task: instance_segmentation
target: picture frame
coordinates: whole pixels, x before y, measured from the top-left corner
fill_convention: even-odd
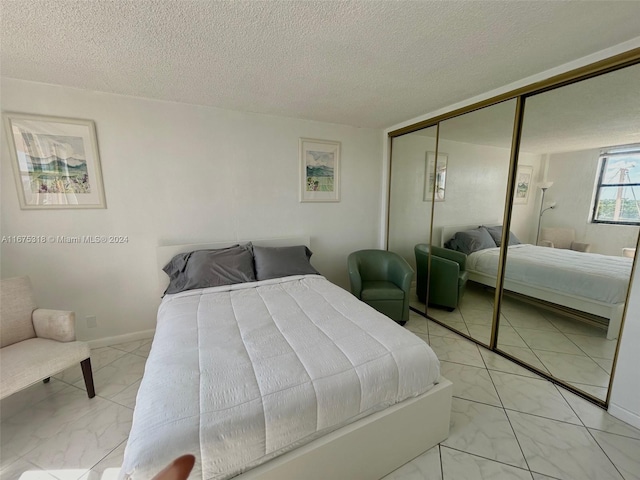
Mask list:
[[[300,202],[340,202],[340,163],[341,143],[337,141],[305,138],[300,138],[299,142],[300,154]]]
[[[513,204],[527,204],[528,202],[533,174],[533,167],[528,165],[521,165],[523,166],[518,166],[516,174],[516,181]]]
[[[423,201],[429,202],[433,199],[437,202],[444,202],[446,191],[446,179],[448,156],[446,153],[438,153],[436,166],[436,152],[426,152]],[[434,192],[434,185],[435,187],[435,195]]]
[[[51,209],[106,208],[105,198],[95,125],[92,120],[78,119],[17,113],[4,113],[3,115],[16,187],[21,209]]]

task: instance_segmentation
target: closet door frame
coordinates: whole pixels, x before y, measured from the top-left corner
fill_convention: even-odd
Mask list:
[[[492,351],[541,376],[604,408],[608,407],[615,374],[620,344],[620,334],[616,346],[607,394],[604,401],[528,364],[509,354],[498,349],[499,320],[503,295],[504,273],[507,258],[506,249],[510,229],[518,159],[526,101],[529,97],[634,65],[640,64],[640,47],[614,56],[505,93],[399,129],[389,132],[389,165],[388,178],[391,179],[393,142],[394,138],[430,127],[437,127],[436,140],[436,153],[438,149],[440,122],[509,100],[517,99],[513,129],[503,223],[507,227],[502,229],[502,240],[499,259],[492,325],[489,346],[428,316],[442,326],[480,345],[487,347]],[[638,254],[634,259],[620,329],[621,334],[624,327],[631,289],[637,263]],[[432,201],[429,243],[433,244],[433,223],[435,202]],[[389,242],[389,223],[390,209],[387,207],[387,223],[385,243],[387,249]],[[387,195],[387,206],[391,201],[390,180]],[[640,234],[635,248],[640,249]],[[426,312],[418,312],[426,317]]]

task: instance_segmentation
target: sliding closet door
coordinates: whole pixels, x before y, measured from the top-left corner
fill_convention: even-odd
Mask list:
[[[503,223],[516,104],[516,100],[510,100],[440,122],[438,142],[436,180],[443,178],[436,186],[433,220],[428,316],[446,326],[471,337],[481,343],[489,345],[494,315],[494,300],[496,284],[496,270],[480,276],[475,274],[477,263],[499,258],[500,249],[486,227],[499,227]],[[431,152],[434,162],[437,153]]]
[[[392,139],[388,240],[388,250],[400,254],[417,271],[414,249],[416,244],[429,244],[431,219],[431,206],[428,182],[428,152],[435,152],[437,128],[435,126]],[[424,297],[426,290],[421,278],[420,285],[424,290],[419,297],[416,292],[417,276],[415,276],[411,291],[411,307],[423,313],[425,309]]]
[[[511,229],[515,236],[507,254],[497,349],[602,401],[606,398],[632,268],[640,220],[640,66],[632,66],[526,98],[517,172],[517,186],[513,203]]]

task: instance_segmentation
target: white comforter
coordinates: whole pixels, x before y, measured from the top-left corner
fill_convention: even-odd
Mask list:
[[[180,454],[193,453],[198,458],[197,469],[206,480],[228,478],[355,420],[429,390],[439,378],[439,361],[425,342],[322,277],[309,275],[185,292],[165,297],[159,309],[157,329],[137,399],[131,433],[127,444],[121,476],[147,479]]]
[[[617,304],[625,301],[632,264],[632,258],[618,257],[522,244],[508,247],[505,279],[519,282],[611,304]],[[497,275],[499,248],[491,248],[472,253],[467,260],[467,270],[488,274],[493,276]]]

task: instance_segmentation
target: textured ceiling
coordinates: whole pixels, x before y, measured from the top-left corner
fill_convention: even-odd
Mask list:
[[[540,154],[572,151],[636,143],[640,142],[640,65],[636,65],[530,97],[526,100],[521,145],[521,151]],[[510,148],[515,114],[515,99],[443,121],[440,126],[440,136],[445,139],[460,142]],[[429,128],[411,134],[435,137],[435,128]]]
[[[639,36],[640,2],[526,1],[255,1],[129,1],[1,0],[1,64],[2,76],[108,92],[366,127],[383,128],[499,87]]]

